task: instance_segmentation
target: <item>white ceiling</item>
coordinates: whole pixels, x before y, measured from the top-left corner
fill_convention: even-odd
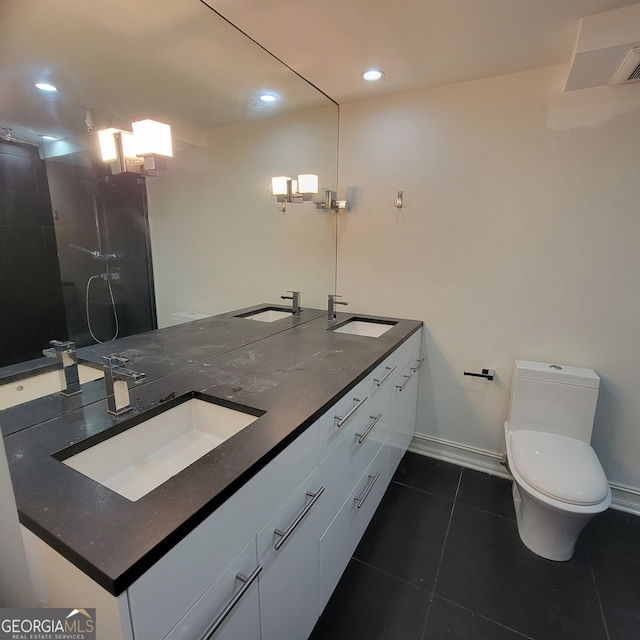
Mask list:
[[[432,87],[545,67],[570,63],[582,17],[635,4],[636,0],[260,0],[206,0],[209,5],[313,84],[339,103],[381,95]],[[379,83],[366,83],[359,75],[368,67],[380,67],[386,75]]]
[[[557,65],[569,64],[582,17],[633,5],[633,0],[341,0],[110,0],[100,3],[83,0],[0,0],[0,126],[13,128],[13,136],[37,143],[45,133],[81,146],[93,144],[85,124],[86,106],[91,107],[94,128],[123,127],[142,117],[156,117],[189,130],[178,139],[188,146],[202,129],[331,104],[301,78],[305,78],[338,103]],[[386,75],[379,83],[365,83],[359,74],[371,66],[383,68]],[[43,95],[34,88],[34,81],[50,80],[61,89],[56,95]],[[267,107],[256,98],[268,88],[283,99]],[[264,48],[299,74],[294,74],[262,49]],[[254,43],[235,29],[227,20],[252,38]]]
[[[198,0],[111,0],[101,3],[84,0],[0,0],[0,127],[10,127],[14,137],[38,144],[41,133],[79,144],[91,144],[85,123],[86,107],[90,107],[94,129],[112,127],[129,129],[132,121],[150,117],[185,126],[194,132],[238,122],[331,104],[329,100]],[[59,88],[56,94],[45,94],[35,89],[34,83],[47,81]],[[282,99],[267,106],[257,98],[267,89]]]

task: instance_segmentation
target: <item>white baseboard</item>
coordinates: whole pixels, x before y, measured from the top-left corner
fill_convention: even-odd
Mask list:
[[[416,433],[407,451],[434,458],[490,474],[511,479],[510,473],[500,464],[503,454],[468,446],[423,434]],[[611,508],[640,516],[640,489],[635,488],[611,482],[612,499]]]
[[[612,500],[611,507],[615,509],[636,515],[640,515],[640,490],[621,484],[610,482],[610,485],[612,493]]]

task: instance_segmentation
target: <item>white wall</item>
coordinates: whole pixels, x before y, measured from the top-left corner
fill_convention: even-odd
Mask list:
[[[147,180],[154,272],[159,327],[171,324],[171,312],[191,311],[215,314],[264,302],[280,303],[287,290],[302,291],[302,306],[325,307],[327,294],[333,291],[335,275],[335,214],[316,209],[313,203],[289,204],[285,213],[281,212],[271,192],[271,176],[313,173],[320,175],[320,187],[336,189],[337,107],[319,109],[210,130],[204,134],[205,147],[176,153],[167,172]]]
[[[564,363],[596,369],[602,380],[593,444],[611,481],[640,489],[640,84],[562,93],[568,69],[563,66],[348,104],[341,106],[339,180],[354,203],[350,212],[339,215],[337,292],[350,302],[349,310],[421,319],[425,322],[429,360],[421,380],[418,432],[425,436],[495,453],[504,451],[503,424],[507,414],[511,372],[515,358]],[[462,376],[463,370],[478,371],[484,367],[497,369],[494,383]],[[399,211],[392,206],[397,190],[404,190],[406,207]]]

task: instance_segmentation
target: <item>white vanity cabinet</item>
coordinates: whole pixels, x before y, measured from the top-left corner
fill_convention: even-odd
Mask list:
[[[158,640],[164,638],[188,613],[192,607],[227,568],[231,560],[250,544],[256,549],[255,536],[284,502],[316,468],[318,463],[318,431],[316,423],[310,427],[203,522],[130,586],[127,592],[135,640]],[[219,613],[217,604],[210,609],[209,622],[213,622]],[[199,626],[200,617],[190,626]]]
[[[110,594],[28,531],[24,534],[32,543],[31,560],[39,553],[55,559],[49,574],[36,576],[50,587],[51,596],[43,607],[97,606],[97,640],[303,640],[310,635],[384,494],[394,472],[415,431],[418,368],[420,363],[420,329],[397,349],[216,510],[116,598]],[[30,569],[37,574],[44,563],[39,557]],[[110,618],[101,624],[100,615]]]

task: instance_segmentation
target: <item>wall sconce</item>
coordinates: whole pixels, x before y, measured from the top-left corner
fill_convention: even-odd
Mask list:
[[[276,196],[277,202],[283,203],[279,210],[286,212],[286,203],[298,203],[306,201],[312,201],[314,195],[318,193],[318,176],[314,174],[300,174],[296,180],[286,176],[272,177],[272,195]]]
[[[345,200],[336,200],[337,195],[335,191],[325,190],[325,198],[323,202],[316,203],[316,207],[320,209],[333,210],[337,212],[342,209],[346,210],[348,207],[348,202]]]
[[[147,119],[132,123],[133,132],[124,131],[112,128],[99,131],[98,136],[103,161],[111,163],[112,174],[116,174],[125,172],[138,173],[149,176],[157,176],[159,170],[167,170],[166,157],[172,157],[172,146],[170,125]]]

